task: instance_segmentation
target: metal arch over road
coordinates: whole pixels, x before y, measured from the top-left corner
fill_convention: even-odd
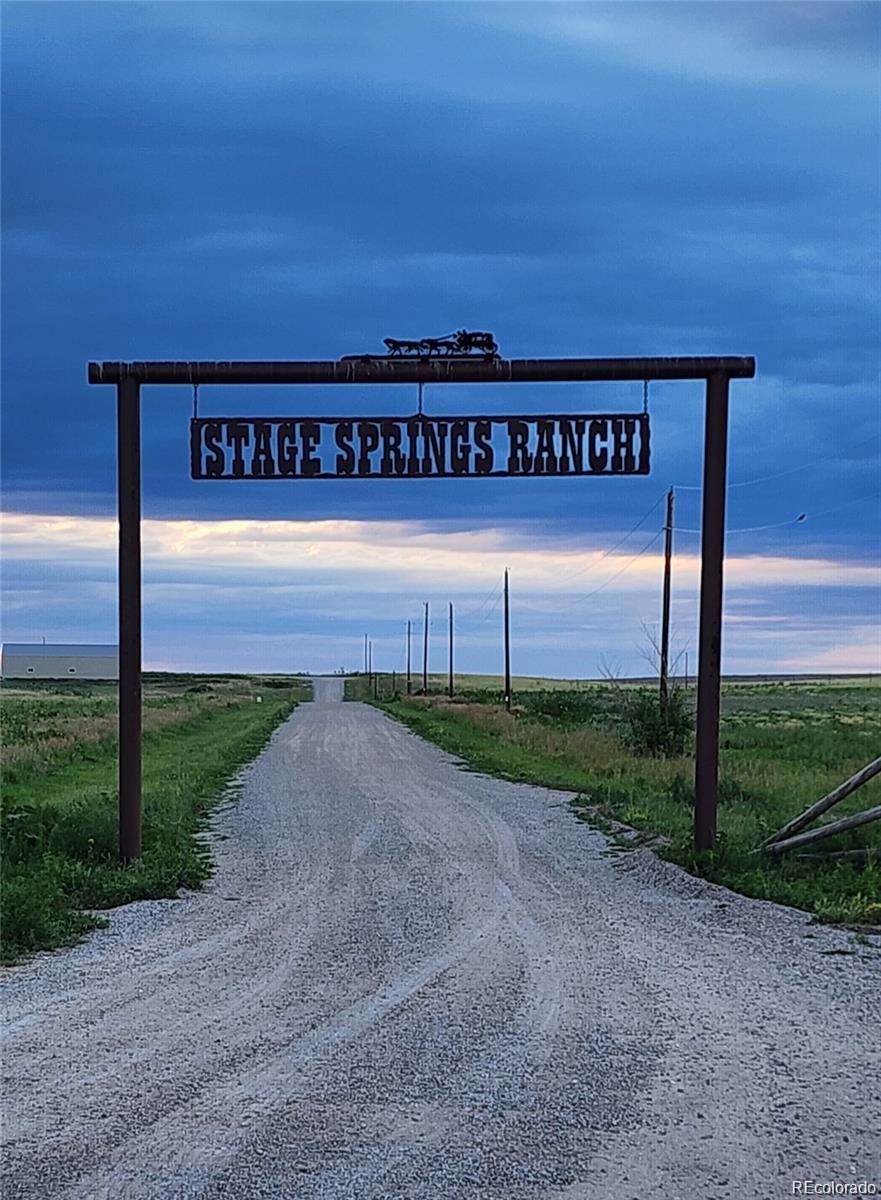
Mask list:
[[[386,357],[363,354],[332,361],[181,361],[89,362],[88,379],[91,384],[111,384],[117,387],[119,558],[119,774],[120,856],[125,863],[139,858],[141,850],[141,551],[140,389],[142,385],[258,384],[448,384],[465,383],[679,381],[702,379],[706,381],[698,683],[695,776],[694,842],[697,850],[711,849],[715,843],[719,748],[723,566],[726,498],[729,380],[755,377],[754,357],[705,357],[537,359],[502,359],[498,357]]]

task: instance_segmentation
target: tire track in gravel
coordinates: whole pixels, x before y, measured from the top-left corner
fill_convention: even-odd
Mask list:
[[[315,703],[301,706],[241,778],[239,800],[217,816],[217,874],[205,889],[176,901],[127,906],[85,945],[4,972],[4,1196],[75,1200],[339,1200],[592,1199],[596,1197],[764,1197],[788,1193],[788,1178],[880,1177],[881,1058],[870,1032],[879,1016],[877,955],[846,961],[817,955],[846,941],[844,933],[810,930],[800,914],[732,896],[639,852],[617,863],[604,854],[605,840],[572,819],[560,793],[479,777],[367,705],[339,705],[340,680],[315,680]],[[845,1080],[866,1079],[857,1105],[847,1099]]]

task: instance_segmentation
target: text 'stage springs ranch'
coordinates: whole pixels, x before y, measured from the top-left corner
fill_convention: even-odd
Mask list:
[[[502,417],[319,418],[305,419],[261,418],[199,418],[191,421],[191,474],[194,479],[284,479],[608,475],[644,475],[649,473],[650,445],[649,417],[645,413]]]

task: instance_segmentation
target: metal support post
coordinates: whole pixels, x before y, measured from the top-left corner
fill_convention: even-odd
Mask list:
[[[142,711],[141,550],[140,383],[126,376],[117,384],[118,524],[118,600],[119,606],[118,763],[119,857],[124,864],[135,862],[141,855],[141,753]]]
[[[509,572],[506,567],[504,575],[504,648],[505,670],[505,684],[504,689],[506,710],[510,713],[512,704],[511,687],[510,644],[509,580]]]
[[[715,845],[717,806],[721,685],[721,650],[724,542],[726,497],[729,378],[723,374],[714,374],[707,379],[703,487],[702,546],[695,772],[694,845],[697,851],[712,849]]]

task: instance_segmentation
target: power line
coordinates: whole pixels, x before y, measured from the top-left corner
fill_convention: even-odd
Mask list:
[[[470,619],[477,616],[485,607],[487,603],[493,599],[497,592],[500,596],[503,588],[503,582],[499,581],[491,590],[478,607],[469,613],[465,612],[464,617],[460,614],[460,619]]]
[[[861,503],[872,502],[877,503],[881,502],[881,496],[875,494],[873,495],[858,497],[830,509],[822,510],[819,512],[809,514],[814,518],[832,514]]]
[[[564,582],[569,582],[595,567],[623,544],[633,533],[637,531],[658,507],[667,493],[662,493],[632,527],[616,542],[597,558],[571,574],[563,577]],[[504,582],[496,585],[476,609],[459,617],[459,621],[473,622],[475,627],[479,627],[495,614],[501,601],[504,589]],[[492,606],[481,618],[479,615],[489,602],[494,599]]]
[[[784,521],[775,523],[767,524],[755,527],[743,527],[735,529],[725,529],[726,536],[740,533],[760,531],[779,528],[803,522],[806,518],[807,514],[802,512],[798,517]],[[677,533],[696,534],[703,532],[699,529],[686,528],[676,526],[674,531]]]
[[[809,511],[801,514],[796,518],[776,523],[753,527],[745,527],[726,530],[726,535],[779,528],[803,522],[808,519],[816,519],[823,516],[833,514],[858,504],[869,502],[878,502],[881,498],[876,495],[856,497],[840,505],[817,512]],[[675,527],[675,533],[698,534],[702,530],[680,527]]]
[[[664,500],[667,492],[662,492],[643,515],[619,540],[606,550],[597,558],[592,560],[570,574],[557,575],[554,579],[558,582],[568,583],[594,568],[605,559],[615,552],[631,535],[639,529]]]
[[[574,597],[571,602],[560,607],[555,607],[554,612],[567,612],[580,605],[603,590],[629,569],[632,564],[650,549],[664,533],[664,529],[662,528],[653,534],[650,540],[617,571],[596,588],[585,594]],[[522,603],[523,607],[538,611],[527,603]]]
[[[659,495],[649,508],[627,532],[597,558],[568,575],[556,578],[568,583],[594,568],[612,554],[640,528],[664,500],[666,492]],[[485,623],[497,611],[503,595],[504,584],[502,579],[490,592],[477,607],[469,612],[460,613],[457,619],[461,622],[473,622],[475,628]],[[494,601],[491,608],[480,617],[481,613],[491,601]]]
[[[569,582],[595,567],[623,544],[634,532],[641,527],[648,518],[658,507],[665,498],[666,492],[660,494],[656,500],[646,512],[628,532],[596,559],[588,563],[571,574],[560,577],[563,582]]]
[[[753,479],[729,483],[728,488],[736,488],[749,486],[785,477],[830,462],[841,462],[842,454],[833,454],[784,470]],[[870,437],[851,444],[844,448],[845,455],[849,450],[868,444],[881,440],[881,434],[877,434]],[[701,491],[703,485],[686,485],[676,484],[676,490]]]
[[[479,628],[497,612],[503,596],[504,586],[502,583],[502,587],[495,599],[493,606],[486,612],[482,618],[474,621],[473,628]]]
[[[653,544],[662,536],[664,530],[660,529],[653,536],[619,571],[594,590],[586,594],[576,598],[579,603],[595,595],[602,590],[622,574],[639,558],[650,549]]]

